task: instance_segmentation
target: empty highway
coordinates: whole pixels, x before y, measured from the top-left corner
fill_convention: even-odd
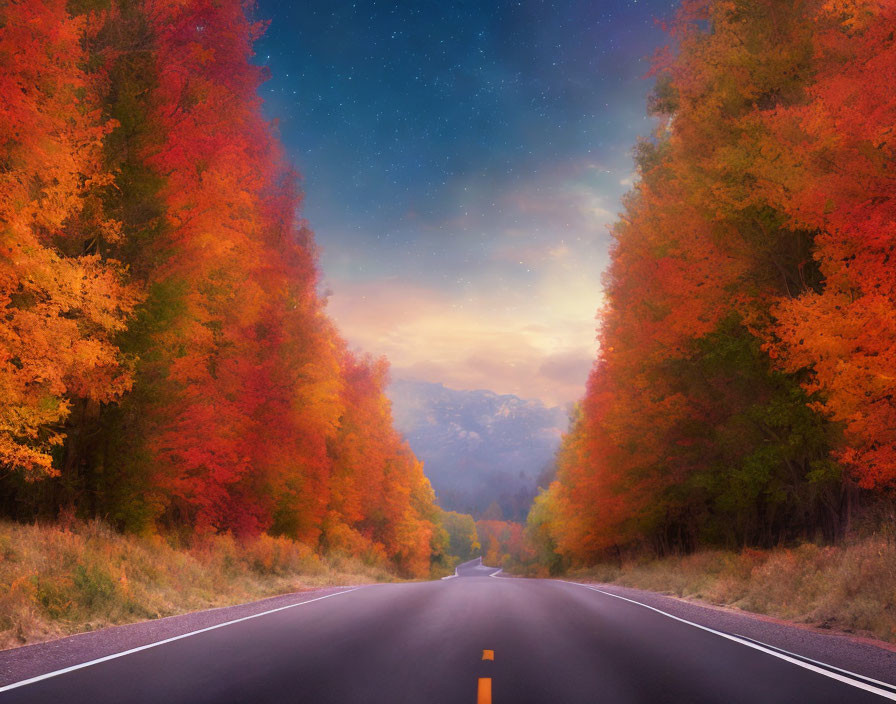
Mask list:
[[[896,701],[894,687],[767,648],[732,634],[710,630],[588,586],[559,581],[503,578],[477,560],[459,567],[455,577],[433,582],[370,585],[314,597],[306,601],[94,662],[0,688],[2,704],[63,702],[67,704],[140,703],[305,702],[343,704],[411,703],[418,704],[493,702],[499,704],[605,702],[769,703],[780,702],[833,704]]]

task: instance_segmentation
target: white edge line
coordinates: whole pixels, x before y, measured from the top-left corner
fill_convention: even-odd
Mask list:
[[[353,587],[348,589],[301,602],[280,607],[218,624],[126,650],[89,661],[16,682],[0,687],[0,693],[104,662],[192,636],[277,612],[355,591],[361,587]]]
[[[781,653],[741,637],[725,633],[679,617],[643,603],[584,584],[562,580],[557,580],[565,583],[575,585],[618,599],[623,600],[653,611],[672,619],[692,626],[773,656],[809,670],[852,686],[878,695],[889,700],[896,701],[896,694],[855,679],[837,673]],[[863,677],[863,676],[844,670],[839,670],[855,677]]]
[[[896,688],[896,685],[892,684],[840,668],[791,651],[756,640],[740,634],[733,634],[739,637],[749,641],[798,658],[831,669],[856,677],[867,682],[870,682],[891,689]]]
[[[455,578],[459,577],[458,570],[459,566],[462,566],[476,560],[476,558],[472,559],[474,560],[470,560],[457,566],[453,575],[446,576],[441,578],[441,580],[446,580]],[[498,567],[498,571],[487,576],[494,576],[503,569]],[[478,560],[481,567],[481,555]]]

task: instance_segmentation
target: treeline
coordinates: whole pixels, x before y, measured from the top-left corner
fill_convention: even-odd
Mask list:
[[[536,566],[536,554],[526,532],[525,524],[510,521],[487,519],[483,519],[476,522],[477,528],[481,543],[481,552],[484,564],[490,566],[508,568],[519,572],[530,571]]]
[[[492,518],[474,519],[472,515],[441,510],[441,527],[447,536],[442,542],[447,545],[441,560],[447,567],[481,556],[485,565],[495,567],[503,567],[519,572],[538,573],[542,564],[526,531],[526,526],[521,523]]]
[[[794,540],[838,540],[860,515],[886,515],[896,484],[896,167],[896,6],[889,0],[694,0],[685,2],[670,31],[675,49],[658,57],[651,111],[661,121],[654,137],[635,149],[639,177],[616,227],[599,333],[600,351],[577,416],[557,458],[557,479],[536,501],[529,522],[541,555],[559,570],[566,563],[588,563],[630,551],[680,552],[707,546],[770,546]]]
[[[479,537],[475,520],[471,515],[446,510],[442,510],[440,524],[445,533],[446,537],[444,541],[447,545],[446,551],[446,558],[451,562],[457,563],[470,560],[480,555],[482,546],[479,541]]]
[[[191,535],[228,532],[240,537],[268,533],[287,536],[321,550],[338,550],[390,562],[406,575],[427,574],[433,552],[442,550],[433,493],[418,461],[394,429],[383,389],[386,366],[351,354],[326,315],[318,290],[313,234],[295,218],[300,193],[270,124],[263,119],[258,91],[265,71],[251,62],[252,44],[264,28],[248,20],[240,0],[11,0],[0,4],[0,395],[0,514],[20,520],[53,519],[59,514],[102,518],[124,531]]]

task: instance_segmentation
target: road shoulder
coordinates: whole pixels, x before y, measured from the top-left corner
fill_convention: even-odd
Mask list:
[[[0,651],[0,687],[9,684],[125,651],[233,621],[351,589],[356,587],[329,587],[286,594],[246,603],[171,616],[159,619],[111,627],[21,647]]]
[[[581,584],[636,601],[682,619],[723,632],[744,637],[792,653],[866,676],[896,685],[896,646],[890,643],[839,632],[827,631],[809,626],[698,601],[683,599],[650,591],[602,583],[576,582]]]

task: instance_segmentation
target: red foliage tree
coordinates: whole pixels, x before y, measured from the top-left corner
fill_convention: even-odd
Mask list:
[[[600,331],[601,351],[589,383],[581,416],[565,440],[558,461],[558,477],[540,504],[539,527],[565,556],[588,562],[616,548],[650,545],[657,550],[690,549],[702,542],[767,544],[820,530],[831,537],[840,529],[847,489],[839,468],[845,465],[864,488],[889,488],[896,473],[894,442],[893,276],[888,268],[893,228],[890,132],[896,105],[883,77],[893,72],[894,13],[888,2],[802,0],[794,3],[698,0],[685,3],[672,30],[678,48],[659,65],[652,107],[662,120],[655,138],[637,149],[640,178],[617,225]]]
[[[817,76],[804,104],[776,111],[773,122],[778,145],[776,162],[767,157],[756,170],[767,196],[796,226],[818,231],[814,256],[824,277],[824,287],[781,302],[775,309],[777,340],[770,345],[786,369],[812,368],[805,387],[821,393],[818,408],[845,426],[847,444],[838,452],[861,487],[896,491],[896,278],[893,266],[896,259],[896,177],[892,169],[896,154],[893,126],[896,122],[896,100],[889,77],[896,73],[896,48],[891,40],[896,27],[896,9],[891,2],[825,2],[817,16]]]
[[[301,195],[262,110],[258,90],[265,73],[251,62],[252,44],[263,28],[249,21],[240,0],[144,0],[74,17],[64,0],[10,3],[0,8],[0,84],[8,98],[0,112],[3,158],[0,210],[4,223],[0,277],[0,464],[49,475],[59,468],[50,454],[72,399],[109,406],[69,421],[81,439],[68,445],[65,462],[83,469],[76,488],[66,493],[82,514],[101,513],[137,530],[169,529],[189,534],[224,532],[249,537],[268,530],[312,545],[388,561],[407,575],[426,575],[434,547],[435,497],[420,464],[394,429],[384,390],[386,365],[353,357],[326,314],[320,294],[313,234],[296,216]],[[93,252],[114,250],[125,266]],[[133,385],[118,407],[110,405]]]

